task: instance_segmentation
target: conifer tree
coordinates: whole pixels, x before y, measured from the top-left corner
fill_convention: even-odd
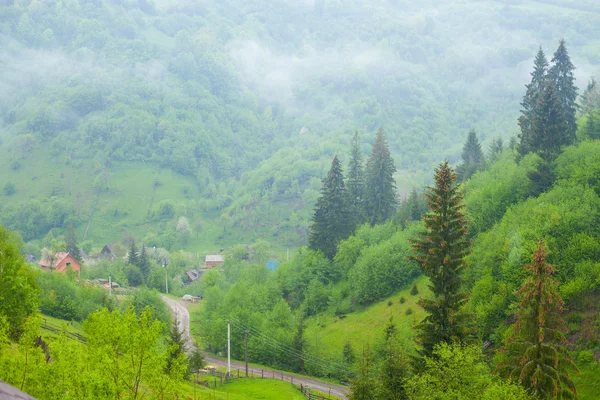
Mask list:
[[[421,358],[414,359],[417,370],[422,365],[422,356],[432,357],[435,344],[441,343],[462,342],[469,338],[470,332],[466,314],[460,311],[467,300],[467,294],[462,291],[463,281],[462,275],[466,265],[463,258],[469,253],[470,243],[466,240],[467,224],[464,213],[463,196],[457,189],[455,172],[445,160],[435,171],[435,186],[427,188],[427,201],[430,212],[422,218],[427,231],[421,233],[419,239],[412,241],[413,254],[411,258],[419,264],[424,274],[429,277],[433,297],[429,299],[420,299],[420,304],[428,314],[417,326],[417,339],[420,344],[419,354]]]
[[[173,361],[179,358],[181,354],[185,354],[186,346],[184,338],[178,322],[174,319],[170,333],[169,341],[170,351],[169,356],[167,360],[166,371],[164,372],[169,373],[172,365]]]
[[[461,158],[462,158],[463,162],[457,169],[458,181],[463,182],[470,178],[478,170],[485,168],[485,157],[480,143],[474,130],[469,130],[468,137],[464,145]]]
[[[66,247],[66,251],[77,260],[81,262],[81,255],[80,250],[78,245],[77,236],[72,224],[69,224],[65,238]]]
[[[377,388],[377,399],[382,400],[403,400],[408,398],[405,389],[405,385],[409,370],[407,362],[405,358],[398,340],[397,331],[395,324],[391,316],[385,330],[385,339],[383,361],[381,365],[377,379],[378,383]]]
[[[150,266],[149,258],[144,245],[143,246],[142,244],[140,253],[138,258],[137,259],[137,265],[139,268],[143,278],[144,282],[148,279]]]
[[[362,356],[359,362],[359,367],[357,375],[351,382],[349,400],[372,400],[375,396],[376,383],[373,377],[372,364],[370,349],[368,346],[363,346]]]
[[[350,159],[348,167],[347,182],[348,203],[351,216],[353,217],[354,227],[355,227],[361,224],[365,221],[364,210],[364,206],[365,184],[363,166],[363,158],[359,133],[355,132],[353,136],[351,150]]]
[[[598,85],[596,80],[592,77],[587,86],[581,98],[580,105],[580,111],[583,115],[588,114],[600,107],[600,86]]]
[[[489,149],[489,154],[488,158],[492,163],[497,158],[498,154],[502,152],[504,148],[504,146],[502,138],[498,137],[498,138],[493,139]]]
[[[396,197],[396,184],[393,176],[396,171],[390,152],[387,140],[381,127],[377,133],[376,139],[373,145],[372,152],[367,162],[366,173],[365,212],[371,225],[382,223],[393,216],[396,211],[398,201]]]
[[[137,250],[138,252],[136,245],[135,240],[132,240],[130,244],[127,257],[128,257],[128,263],[132,265],[137,265],[138,263],[138,257]]]
[[[347,195],[344,183],[343,173],[337,154],[333,160],[328,176],[323,181],[323,185],[320,196],[317,200],[310,230],[309,237],[309,247],[314,250],[320,250],[331,260],[335,256],[337,244],[342,240],[347,238],[351,234],[352,228],[351,218],[347,202]]]
[[[554,160],[560,153],[562,147],[570,144],[574,141],[574,137],[569,132],[569,127],[561,106],[558,92],[553,81],[549,80],[547,81],[540,97],[532,109],[531,118],[531,127],[528,145],[530,151],[537,153],[544,161],[549,162]]]
[[[555,272],[554,266],[546,262],[547,255],[544,243],[540,240],[533,255],[532,263],[526,266],[529,275],[517,293],[521,298],[519,310],[515,324],[511,328],[511,335],[507,339],[502,351],[506,357],[499,366],[499,370],[520,383],[534,396],[541,399],[552,399],[577,398],[577,393],[573,382],[569,376],[569,372],[578,372],[567,351],[566,327],[561,315],[563,308],[563,301],[557,291],[558,283],[552,276]]]
[[[578,89],[574,83],[575,80],[573,72],[575,68],[571,61],[566,48],[564,40],[561,40],[557,49],[551,61],[553,63],[548,72],[548,76],[553,83],[558,94],[560,106],[562,111],[563,118],[565,118],[568,129],[565,135],[571,143],[575,140],[575,133],[577,129],[576,118],[577,105],[576,102]]]
[[[530,83],[526,87],[526,93],[521,104],[521,115],[518,121],[521,131],[519,136],[520,142],[518,148],[519,155],[523,156],[531,151],[529,144],[529,139],[531,135],[531,129],[532,111],[542,93],[547,77],[548,62],[544,52],[540,45],[540,47],[534,61],[534,70],[531,74],[532,78]]]

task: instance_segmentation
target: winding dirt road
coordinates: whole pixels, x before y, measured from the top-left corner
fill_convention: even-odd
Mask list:
[[[290,382],[298,386],[302,385],[309,388],[331,395],[344,400],[348,398],[349,391],[347,387],[323,382],[304,376],[298,375],[294,375],[268,368],[260,368],[249,366],[249,373],[255,376],[264,376],[264,378],[283,380]],[[184,304],[179,301],[163,296],[161,296],[163,300],[169,306],[178,322],[187,346],[188,352],[191,352],[195,347],[190,334],[190,316],[188,311]],[[227,368],[227,360],[215,357],[209,354],[205,353],[205,360],[210,364],[222,367]],[[231,365],[232,372],[239,370],[241,375],[245,373],[245,363],[232,360]]]

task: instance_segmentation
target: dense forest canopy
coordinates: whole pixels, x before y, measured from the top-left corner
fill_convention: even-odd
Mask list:
[[[375,4],[367,1],[279,1],[273,4],[260,1],[8,1],[0,10],[0,138],[14,171],[34,158],[45,158],[44,166],[58,171],[85,170],[86,181],[79,200],[53,177],[52,195],[66,199],[65,207],[82,208],[83,212],[68,210],[82,225],[98,203],[96,192],[115,190],[119,161],[168,168],[193,180],[195,203],[186,200],[187,195],[175,194],[189,219],[199,215],[251,235],[262,234],[289,245],[306,242],[309,215],[333,152],[349,148],[352,131],[361,131],[365,154],[379,127],[385,127],[396,166],[398,187],[402,195],[429,179],[425,171],[445,157],[458,162],[461,145],[472,127],[487,146],[495,136],[509,137],[517,132],[518,103],[538,45],[553,48],[562,36],[567,40],[581,86],[595,71],[600,59],[593,37],[597,37],[599,6],[593,1],[437,2],[388,1]],[[40,238],[52,227],[66,228],[62,221],[23,235],[29,239]],[[49,194],[29,190],[28,197],[44,197]],[[8,174],[0,185],[17,181]],[[11,198],[5,195],[0,204],[11,204]]]

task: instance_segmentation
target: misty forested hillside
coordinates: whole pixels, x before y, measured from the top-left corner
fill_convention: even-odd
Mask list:
[[[486,145],[496,136],[507,138],[516,133],[519,102],[539,44],[551,53],[562,36],[567,41],[581,89],[598,70],[600,55],[600,6],[594,1],[392,1],[287,0],[273,1],[76,1],[7,1],[0,8],[0,187],[0,221],[10,229],[18,230],[26,241],[43,239],[52,228],[64,229],[69,222],[97,248],[131,233],[150,245],[192,247],[236,243],[263,237],[281,245],[305,244],[310,214],[332,155],[339,152],[345,165],[352,132],[359,130],[366,154],[380,125],[385,129],[397,169],[396,179],[401,194],[424,183],[431,167],[447,156],[454,163],[469,129],[474,128]],[[181,239],[177,223],[187,217],[189,237]]]

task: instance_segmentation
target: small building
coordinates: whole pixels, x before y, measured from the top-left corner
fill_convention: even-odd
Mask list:
[[[186,272],[187,280],[188,278],[189,282],[193,282],[197,280],[201,277],[201,274],[195,269],[193,269]]]
[[[26,254],[25,259],[26,257],[26,262],[32,264],[36,264],[37,260],[35,256],[31,254]]]
[[[224,258],[222,255],[218,254],[216,255],[209,255],[205,256],[204,264],[204,268],[207,269],[211,269],[217,266],[222,266],[224,263]]]
[[[119,245],[116,243],[112,243],[105,245],[100,252],[100,256],[108,259],[111,261],[115,261],[118,257],[115,253],[115,248]]]
[[[43,270],[52,270],[58,272],[63,272],[69,269],[80,273],[81,264],[72,256],[66,252],[57,252],[52,260],[44,258],[38,263]]]

